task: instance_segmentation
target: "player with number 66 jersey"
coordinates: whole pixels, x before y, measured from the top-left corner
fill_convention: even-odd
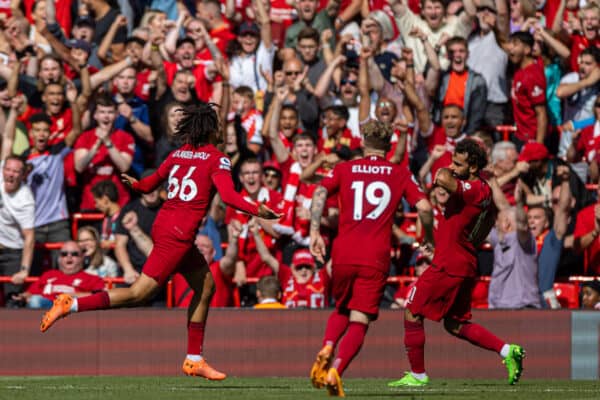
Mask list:
[[[52,308],[43,316],[40,329],[44,333],[59,319],[76,312],[131,306],[144,304],[174,272],[180,272],[194,292],[188,311],[188,350],[182,368],[185,375],[200,376],[210,380],[223,380],[227,375],[212,368],[202,356],[203,340],[209,305],[215,290],[215,285],[207,262],[194,244],[194,238],[212,197],[217,190],[226,204],[253,215],[269,219],[282,217],[263,205],[257,206],[248,202],[235,191],[230,173],[231,162],[209,142],[219,133],[220,124],[212,103],[183,107],[183,116],[177,125],[175,135],[184,145],[171,153],[155,173],[139,181],[127,175],[122,175],[123,181],[139,192],[150,193],[165,181],[169,182],[167,199],[158,214],[152,229],[152,248],[139,278],[129,288],[117,288],[98,292],[88,296],[76,298],[66,294],[59,295],[55,300]]]
[[[332,293],[336,303],[336,309],[331,315],[328,321],[322,347],[312,368],[310,375],[313,386],[318,387],[326,386],[331,396],[344,396],[340,377],[361,346],[369,323],[377,318],[379,306],[385,287],[389,270],[392,227],[394,214],[403,197],[416,208],[423,223],[427,241],[432,244],[433,215],[431,205],[407,168],[391,163],[384,158],[389,148],[393,128],[373,119],[362,126],[364,154],[363,158],[337,164],[330,175],[322,181],[313,196],[311,212],[311,253],[322,262],[325,254],[324,242],[319,233],[320,222],[325,199],[331,195],[338,194],[340,208],[338,235],[333,241],[332,258]],[[334,349],[340,340],[339,350],[334,360]]]

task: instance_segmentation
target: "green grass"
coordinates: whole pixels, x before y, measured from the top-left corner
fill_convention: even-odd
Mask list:
[[[36,400],[99,399],[107,400],[118,399],[132,400],[167,399],[230,399],[234,400],[257,399],[323,399],[328,398],[326,391],[313,389],[307,379],[295,378],[229,378],[223,382],[210,382],[197,378],[175,377],[0,377],[0,399]],[[344,381],[347,397],[359,399],[451,399],[467,400],[472,399],[498,400],[513,399],[561,399],[596,399],[600,397],[600,384],[596,381],[569,381],[525,380],[515,386],[509,386],[504,381],[494,380],[433,380],[428,387],[421,389],[391,389],[386,386],[387,379],[348,379]]]

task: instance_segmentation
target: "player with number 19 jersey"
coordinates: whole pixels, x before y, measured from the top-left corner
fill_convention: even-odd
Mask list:
[[[168,179],[168,192],[167,199],[158,214],[152,229],[153,249],[142,271],[160,284],[165,282],[169,275],[186,264],[198,263],[198,260],[187,260],[188,252],[194,245],[195,236],[216,189],[220,194],[224,202],[240,210],[254,215],[258,215],[258,207],[244,200],[234,189],[230,173],[232,162],[212,145],[196,147],[187,143],[171,153],[160,166],[156,172],[148,177],[132,185],[133,189],[145,193],[153,190],[164,181]]]
[[[329,196],[338,193],[340,208],[338,235],[333,242],[332,257],[334,265],[356,265],[375,268],[388,275],[390,262],[390,249],[393,219],[395,212],[404,196],[412,207],[419,201],[427,198],[417,184],[412,174],[407,168],[390,163],[386,159],[373,155],[363,158],[337,164],[331,175],[323,180],[320,184],[327,189]]]

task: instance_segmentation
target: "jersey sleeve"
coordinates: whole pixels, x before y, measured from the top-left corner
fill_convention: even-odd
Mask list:
[[[594,222],[593,213],[589,213],[587,209],[583,209],[577,216],[574,231],[574,238],[576,239],[580,238],[590,232],[594,229]],[[588,218],[589,215],[593,218]]]
[[[327,191],[329,196],[335,194],[339,191],[340,185],[340,181],[342,173],[341,164],[337,164],[331,172],[331,173],[326,176],[319,184],[324,187]]]
[[[404,196],[412,208],[422,199],[426,199],[426,195],[418,184],[413,174],[405,167],[405,173],[410,175],[410,179],[407,179],[407,183],[403,195]]]
[[[480,180],[473,181],[457,180],[457,189],[455,195],[461,197],[466,204],[471,204],[477,206],[484,206],[483,202],[484,203],[491,198],[489,187]]]
[[[133,183],[132,188],[134,190],[143,193],[149,193],[156,189],[168,176],[171,168],[171,157],[167,157],[155,172],[149,176],[145,178]]]
[[[231,175],[231,161],[225,156],[221,155],[219,159],[212,167],[210,172],[212,181],[220,195],[224,203],[234,208],[252,215],[258,215],[258,206],[247,201],[238,193],[235,191]]]

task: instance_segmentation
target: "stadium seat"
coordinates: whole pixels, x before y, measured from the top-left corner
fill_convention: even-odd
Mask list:
[[[553,288],[560,303],[563,308],[575,309],[579,308],[579,285],[571,283],[555,283]]]
[[[472,302],[471,307],[477,309],[488,309],[488,303],[489,281],[485,280],[478,280],[473,289],[472,296]]]

